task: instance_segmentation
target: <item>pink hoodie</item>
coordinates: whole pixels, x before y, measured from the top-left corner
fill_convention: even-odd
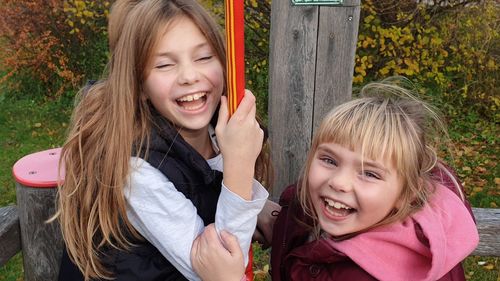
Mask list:
[[[381,227],[343,241],[329,243],[332,247],[344,253],[363,269],[374,277],[380,280],[427,280],[432,281],[437,280],[452,269],[473,251],[478,244],[479,238],[475,224],[470,214],[459,197],[446,187],[437,185],[435,192],[425,207],[402,222]],[[419,240],[415,233],[423,233],[424,239],[428,239],[429,248]],[[444,210],[441,206],[447,206]]]

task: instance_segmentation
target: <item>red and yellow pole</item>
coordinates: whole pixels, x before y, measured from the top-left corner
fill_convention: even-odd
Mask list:
[[[244,95],[245,83],[244,41],[244,0],[225,0],[225,7],[226,15],[225,20],[227,44],[226,52],[228,101],[230,114],[234,113],[237,107]]]
[[[235,112],[244,95],[245,83],[245,72],[244,49],[244,0],[225,0],[225,20],[227,48],[226,49],[227,83],[227,89],[229,112],[231,115]],[[249,255],[249,261],[245,273],[247,281],[253,280],[253,257],[252,248],[250,248]]]

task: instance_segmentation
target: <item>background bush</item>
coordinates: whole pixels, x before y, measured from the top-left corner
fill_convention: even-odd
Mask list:
[[[359,83],[392,75],[403,75],[411,79],[429,84],[441,91],[449,104],[476,108],[479,113],[491,118],[498,118],[498,110],[500,105],[499,90],[500,20],[499,22],[500,7],[496,1],[442,1],[434,6],[407,0],[398,1],[386,0],[363,0],[362,11],[357,49],[354,82]]]
[[[3,51],[0,55],[0,65],[4,74],[0,82],[7,86],[9,90],[24,94],[29,93],[54,97],[79,86],[83,80],[89,76],[94,77],[102,71],[107,59],[106,25],[109,1],[49,0],[4,0],[0,7],[0,38]]]

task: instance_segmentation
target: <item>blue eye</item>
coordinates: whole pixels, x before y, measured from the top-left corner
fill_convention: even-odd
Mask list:
[[[337,166],[337,161],[336,163],[335,159],[328,157],[320,157],[319,159],[323,162],[329,165]]]
[[[377,173],[370,171],[363,171],[363,175],[366,177],[380,180],[381,179],[380,175],[377,174]]]

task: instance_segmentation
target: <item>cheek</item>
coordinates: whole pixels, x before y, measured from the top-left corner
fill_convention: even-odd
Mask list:
[[[215,87],[220,88],[222,89],[224,85],[224,75],[222,65],[218,63],[218,64],[211,67],[206,75],[211,82]]]
[[[316,172],[316,169],[314,169],[314,165],[311,165],[310,169],[308,173],[308,185],[310,190],[317,189],[319,185],[319,177]]]
[[[164,76],[160,77],[159,75],[150,75],[145,81],[144,85],[144,89],[145,95],[151,99],[160,98],[166,98],[169,94],[172,83],[169,78],[169,77]]]

